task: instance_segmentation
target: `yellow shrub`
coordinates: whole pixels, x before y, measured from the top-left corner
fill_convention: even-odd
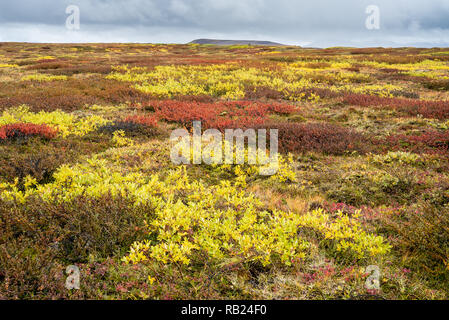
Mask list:
[[[20,67],[16,64],[0,64],[0,68],[17,68]]]
[[[118,130],[113,133],[112,142],[113,142],[115,146],[120,147],[127,146],[131,146],[133,145],[133,141],[131,139],[127,138],[126,137],[125,132],[122,130]]]
[[[154,217],[147,225],[149,236],[157,240],[136,243],[132,246],[129,255],[124,258],[125,262],[136,263],[152,259],[165,263],[176,262],[187,264],[194,258],[205,253],[210,260],[217,263],[225,263],[229,261],[258,261],[266,265],[278,262],[287,265],[294,259],[307,257],[311,244],[308,239],[298,236],[303,228],[315,230],[320,236],[319,241],[330,242],[335,245],[337,251],[350,252],[360,259],[378,256],[388,253],[389,247],[382,238],[364,232],[356,218],[340,215],[335,219],[320,210],[314,211],[302,216],[294,212],[272,211],[265,210],[262,202],[253,194],[247,193],[237,179],[247,174],[241,172],[243,167],[236,167],[237,177],[234,181],[223,180],[219,185],[209,186],[200,181],[193,181],[188,177],[185,166],[164,174],[163,179],[157,174],[150,175],[122,167],[109,159],[100,159],[96,156],[72,167],[64,165],[55,172],[53,182],[43,185],[38,185],[31,178],[27,178],[24,191],[18,190],[18,181],[11,184],[0,184],[0,197],[7,200],[25,203],[30,195],[37,195],[47,202],[72,200],[83,193],[95,198],[107,194],[129,198],[136,206],[144,204],[154,209]]]
[[[69,78],[68,77],[64,75],[57,76],[57,75],[36,74],[35,74],[31,74],[31,75],[22,76],[21,81],[49,81],[66,80]]]
[[[90,132],[95,130],[99,126],[104,125],[110,122],[102,117],[95,115],[83,118],[78,118],[72,114],[70,114],[60,111],[47,112],[43,111],[36,113],[30,112],[28,107],[24,106],[21,106],[4,111],[0,118],[0,125],[10,124],[20,122],[38,124],[46,124],[58,130],[62,137],[66,137],[70,135],[83,136]]]
[[[143,72],[141,69],[131,68],[124,66],[115,67],[114,71],[106,78],[135,83],[135,88],[141,91],[162,97],[170,97],[178,95],[198,95],[205,94],[228,99],[239,99],[243,98],[245,94],[244,90],[246,86],[263,86],[278,90],[287,92],[309,87],[313,84],[302,76],[303,72],[296,70],[286,70],[279,73],[273,73],[273,71],[254,68],[241,68],[237,65],[233,63],[223,64],[201,66],[156,66],[153,72]]]

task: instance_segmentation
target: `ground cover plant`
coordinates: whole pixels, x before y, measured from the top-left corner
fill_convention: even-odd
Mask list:
[[[30,299],[449,299],[449,55],[447,49],[404,49],[362,48],[303,49],[298,47],[125,44],[55,45],[4,43],[0,45],[0,298]],[[192,130],[193,121],[202,121],[202,129],[279,129],[280,168],[274,176],[260,176],[256,165],[175,165],[170,159],[170,133],[175,129]],[[66,267],[75,264],[80,270],[80,289],[66,289]],[[367,289],[368,265],[381,270],[379,290]]]

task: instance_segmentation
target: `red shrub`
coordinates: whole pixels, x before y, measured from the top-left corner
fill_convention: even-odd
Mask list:
[[[82,79],[69,78],[67,81],[49,82],[44,82],[32,85],[28,84],[19,85],[15,82],[11,81],[7,82],[0,82],[0,109],[13,107],[25,104],[29,106],[32,111],[53,111],[59,109],[66,111],[73,111],[83,107],[84,105],[103,104],[114,104],[139,102],[148,100],[149,96],[131,87],[128,83],[124,83],[95,77]]]
[[[57,134],[57,130],[54,129],[46,125],[39,125],[27,123],[16,123],[14,124],[10,124],[0,127],[0,140],[3,140],[17,138],[33,136],[40,136],[47,139],[53,139]]]
[[[147,105],[150,106],[154,109],[156,116],[160,119],[170,122],[176,122],[186,126],[190,124],[195,120],[202,121],[204,125],[213,121],[217,117],[219,116],[221,111],[213,104],[203,103],[176,101],[166,100],[168,101],[152,101]]]
[[[222,101],[214,103],[201,103],[190,101],[165,100],[163,101],[151,101],[142,107],[147,109],[154,110],[157,118],[171,122],[175,122],[183,125],[189,127],[193,121],[201,121],[204,127],[221,129],[251,126],[263,123],[269,114],[291,114],[297,110],[295,106],[277,103],[271,104],[265,104],[257,102],[247,101]]]
[[[245,129],[259,127],[263,125],[266,121],[266,118],[262,117],[242,117],[237,119],[223,118],[216,119],[208,124],[207,128],[214,128],[219,130],[223,132],[227,129]]]
[[[405,149],[409,151],[420,153],[425,152],[435,152],[435,151],[444,153],[449,152],[449,132],[427,131],[420,135],[395,135],[387,137],[386,141],[388,145],[395,149]]]
[[[308,123],[304,124],[294,123],[282,123],[261,126],[258,128],[275,129],[279,129],[279,150],[282,152],[295,152],[299,153],[310,152],[319,152],[327,154],[340,155],[349,152],[357,151],[361,153],[367,152],[371,144],[370,140],[362,134],[351,129],[327,123]]]
[[[66,62],[57,61],[51,60],[41,60],[43,61],[39,61],[39,63],[32,65],[27,66],[26,69],[31,70],[44,70],[53,69],[70,68],[73,66],[72,65]]]
[[[429,101],[398,98],[385,98],[377,96],[356,94],[348,94],[344,96],[343,101],[348,104],[363,106],[380,106],[391,107],[401,112],[414,116],[421,115],[427,118],[445,119],[449,119],[449,101]]]
[[[157,127],[157,121],[156,117],[152,116],[142,115],[133,115],[135,116],[130,116],[125,119],[124,121],[143,125],[150,127]]]

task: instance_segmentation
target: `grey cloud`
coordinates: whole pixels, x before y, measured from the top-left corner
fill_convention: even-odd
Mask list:
[[[155,41],[163,34],[170,38],[172,42],[183,42],[198,37],[216,36],[226,38],[245,37],[299,44],[309,43],[313,45],[347,45],[357,43],[361,46],[365,43],[384,45],[403,45],[417,43],[444,45],[449,44],[449,0],[342,0],[338,1],[326,0],[301,1],[285,0],[105,0],[17,0],[0,3],[0,41],[17,41],[27,39],[31,41],[72,41],[87,42],[101,35],[111,41],[123,41],[150,42]],[[64,9],[70,4],[78,5],[81,11],[81,30],[76,34],[68,34],[64,27],[67,16]],[[365,29],[365,8],[372,4],[379,6],[381,15],[381,30],[371,31]]]

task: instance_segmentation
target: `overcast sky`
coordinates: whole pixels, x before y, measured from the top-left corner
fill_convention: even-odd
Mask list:
[[[185,43],[197,38],[267,40],[289,44],[317,47],[344,46],[386,46],[418,46],[423,47],[442,46],[449,47],[449,0],[258,0],[0,0],[0,41],[53,42],[140,42],[163,43]],[[67,15],[66,8],[70,5],[77,5],[80,11],[80,30],[69,30],[66,26]],[[368,5],[376,5],[379,9],[380,29],[367,29],[366,21],[370,14],[365,13]]]

